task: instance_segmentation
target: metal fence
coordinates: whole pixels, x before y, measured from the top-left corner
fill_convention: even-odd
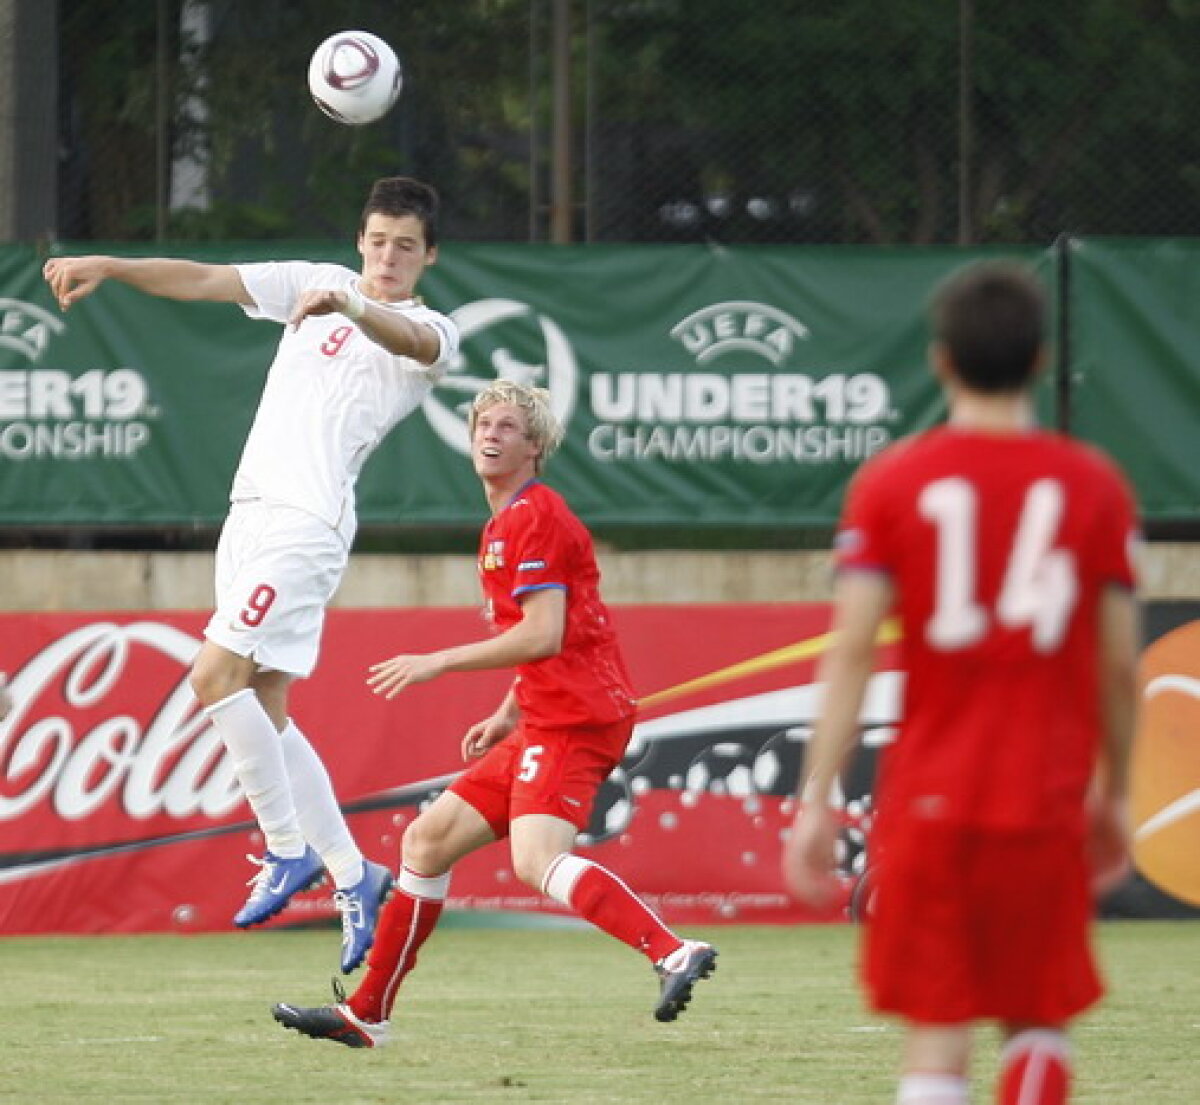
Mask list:
[[[365,186],[374,176],[404,172],[436,182],[445,199],[445,234],[464,240],[779,243],[1046,243],[1059,234],[1180,236],[1200,233],[1200,4],[1174,0],[1014,0],[988,5],[962,0],[780,0],[737,6],[722,0],[448,0],[420,7],[381,0],[59,0],[57,22],[42,20],[29,34],[53,34],[57,42],[58,144],[49,182],[55,193],[55,225],[35,229],[63,239],[209,239],[342,236],[354,225]],[[361,129],[340,127],[315,110],[304,87],[308,55],[327,33],[356,26],[385,37],[402,57],[407,81],[399,104],[385,120]],[[17,42],[16,57],[46,53],[46,43]],[[18,116],[17,129],[47,124]]]

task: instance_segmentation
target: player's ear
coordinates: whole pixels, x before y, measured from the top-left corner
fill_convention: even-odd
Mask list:
[[[952,383],[956,378],[948,347],[942,341],[932,341],[927,348],[927,359],[932,371],[936,378],[943,386]]]

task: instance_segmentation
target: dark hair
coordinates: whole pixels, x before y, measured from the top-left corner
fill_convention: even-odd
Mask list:
[[[377,213],[391,217],[414,216],[421,222],[424,232],[426,247],[431,249],[437,245],[438,227],[439,197],[434,188],[415,179],[404,177],[381,178],[375,182],[363,209],[360,225],[360,233],[364,231],[369,215]]]
[[[1042,286],[1027,267],[1010,261],[987,261],[971,264],[953,274],[937,287],[931,305],[932,336],[945,346],[957,377],[970,389],[987,393],[1015,392],[1028,385],[1034,376],[1045,339],[1046,301]]]

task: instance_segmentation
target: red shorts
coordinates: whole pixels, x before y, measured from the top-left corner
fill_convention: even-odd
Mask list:
[[[862,974],[872,1007],[919,1023],[954,1024],[980,1019],[1048,1025],[1061,1024],[1093,1004],[1103,992],[1090,948],[1089,931],[1093,907],[1082,837],[1070,832],[1000,832],[925,822],[891,827],[872,855],[877,888],[866,930]]]
[[[573,824],[581,831],[587,828],[598,789],[623,757],[632,734],[634,717],[605,726],[551,730],[528,728],[523,724],[468,768],[447,788],[472,806],[483,816],[498,838],[506,837],[513,818],[531,814],[548,814]]]

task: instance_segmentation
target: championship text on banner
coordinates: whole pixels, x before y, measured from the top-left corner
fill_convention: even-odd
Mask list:
[[[589,523],[644,526],[832,526],[848,479],[860,463],[899,437],[942,417],[941,395],[926,366],[925,299],[936,282],[969,257],[996,256],[1000,251],[852,249],[446,245],[420,286],[430,304],[454,317],[463,335],[460,353],[421,410],[395,430],[364,468],[358,496],[360,519],[367,524],[478,526],[485,512],[467,454],[466,408],[476,392],[499,375],[545,385],[568,433],[548,477]],[[217,525],[225,514],[229,486],[281,328],[249,319],[233,304],[167,302],[110,281],[64,316],[54,303],[32,249],[0,248],[0,523],[27,525]],[[330,244],[257,243],[192,248],[188,256],[205,261],[255,261],[290,255],[357,266],[353,248]],[[1050,251],[1004,250],[1037,263],[1052,287],[1056,258]],[[1048,376],[1043,393],[1049,423],[1055,390]]]

